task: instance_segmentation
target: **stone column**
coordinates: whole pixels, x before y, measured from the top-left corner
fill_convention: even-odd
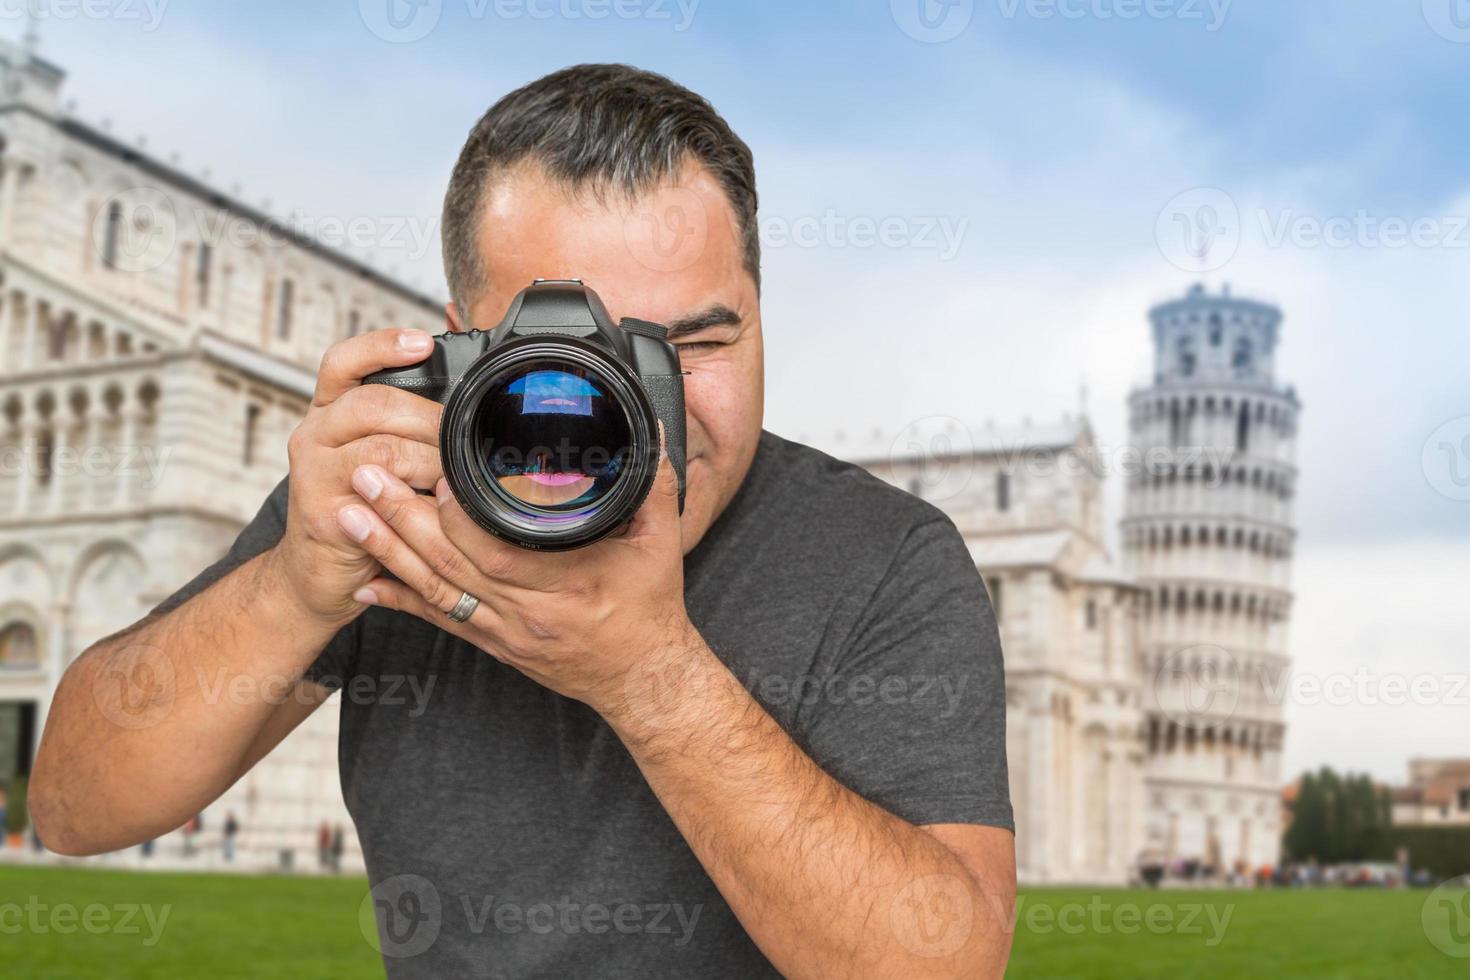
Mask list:
[[[96,450],[105,448],[102,436],[104,429],[106,414],[101,388],[89,391],[88,405],[83,424],[83,443],[80,449],[79,470],[84,492],[79,502],[79,510],[94,510],[99,508],[104,501],[102,490],[108,479],[106,472],[97,472],[92,463],[92,457],[100,455]]]
[[[22,165],[13,157],[3,161],[3,173],[0,173],[0,246],[7,246],[11,244],[14,225],[14,216],[18,195],[19,182]]]
[[[113,450],[119,458],[133,451],[138,436],[140,407],[133,403],[134,393],[130,391],[124,393],[124,400],[118,411],[122,420],[119,443]],[[131,478],[119,470],[116,479],[114,506],[120,510],[126,509],[131,503]]]
[[[70,406],[64,399],[58,399],[54,417],[52,449],[49,462],[50,480],[45,508],[47,512],[54,514],[62,514],[64,503],[64,485],[68,479],[62,471],[64,464],[63,458],[69,448],[70,432]]]
[[[22,343],[20,360],[17,366],[21,370],[32,370],[39,362],[38,347],[40,328],[40,302],[34,294],[26,294],[25,299],[24,317],[24,338]]]
[[[37,459],[36,421],[34,405],[24,406],[20,424],[21,465],[15,500],[14,514],[18,517],[26,514],[38,474]]]

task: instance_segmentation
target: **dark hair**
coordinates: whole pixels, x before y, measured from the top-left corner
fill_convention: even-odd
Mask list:
[[[499,174],[524,161],[535,162],[553,179],[573,188],[613,189],[634,197],[651,189],[691,159],[705,167],[724,189],[739,223],[745,268],[760,286],[760,252],[753,159],[750,150],[706,99],[661,75],[621,64],[586,64],[559,70],[503,97],[475,124],[457,161],[445,199],[442,224],[443,258],[451,296],[463,315],[487,283],[477,244],[485,191]]]

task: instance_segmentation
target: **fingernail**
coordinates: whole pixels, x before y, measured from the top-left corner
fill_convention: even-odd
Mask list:
[[[353,487],[361,496],[370,501],[376,500],[381,494],[386,485],[382,474],[374,466],[361,466],[354,471],[351,482]]]
[[[427,353],[433,345],[433,338],[426,332],[415,330],[406,330],[399,333],[398,347],[405,352],[418,354]]]
[[[361,543],[368,538],[372,530],[372,524],[366,512],[363,508],[355,506],[348,506],[341,509],[337,516],[339,524],[345,533],[355,541]]]
[[[375,592],[371,588],[363,587],[354,592],[353,597],[355,601],[365,605],[376,605],[378,602],[378,598]]]

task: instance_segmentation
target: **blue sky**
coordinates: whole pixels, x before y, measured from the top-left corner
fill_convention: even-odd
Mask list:
[[[68,70],[79,114],[183,159],[282,215],[408,217],[429,228],[462,135],[495,97],[549,70],[579,61],[627,61],[664,72],[708,96],[755,150],[765,224],[896,219],[911,233],[899,246],[862,247],[827,236],[816,246],[767,243],[764,308],[770,364],[768,427],[822,444],[835,431],[895,430],[927,414],[1008,424],[1076,411],[1081,381],[1103,446],[1124,443],[1124,397],[1149,369],[1146,308],[1199,282],[1279,303],[1287,313],[1277,371],[1304,399],[1294,652],[1301,672],[1368,670],[1443,677],[1465,667],[1470,618],[1456,586],[1470,578],[1470,505],[1424,460],[1426,441],[1448,424],[1448,457],[1470,471],[1470,402],[1470,229],[1470,1],[1456,0],[960,0],[926,9],[949,39],[932,44],[913,37],[917,0],[849,0],[840,3],[620,0],[637,17],[590,18],[600,0],[424,0],[425,36],[402,44],[379,37],[388,0],[239,4],[215,0],[111,0],[112,17],[47,20],[41,49]],[[1290,767],[1330,761],[1398,777],[1404,755],[1462,751],[1470,730],[1470,705],[1291,705]],[[1236,211],[1237,243],[1194,270],[1157,230],[1172,201],[1205,188]],[[438,249],[423,244],[374,247],[374,259],[439,294]],[[1385,219],[1424,227],[1423,240],[1399,246],[1381,229]],[[1322,244],[1311,229],[1369,221],[1340,244]],[[952,241],[924,244],[924,225],[949,228]]]

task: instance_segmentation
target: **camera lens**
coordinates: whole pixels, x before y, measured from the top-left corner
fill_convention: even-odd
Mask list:
[[[625,471],[632,448],[632,434],[625,409],[609,396],[608,385],[589,369],[546,359],[515,366],[488,383],[474,416],[471,437],[486,483],[495,487],[513,506],[551,512],[545,519],[555,522],[577,517],[602,500]]]
[[[517,545],[532,549],[563,550],[587,545],[618,530],[633,516],[652,486],[659,459],[657,416],[637,374],[613,354],[577,337],[513,339],[478,360],[465,374],[446,403],[440,441],[445,476],[457,501],[482,528]]]

